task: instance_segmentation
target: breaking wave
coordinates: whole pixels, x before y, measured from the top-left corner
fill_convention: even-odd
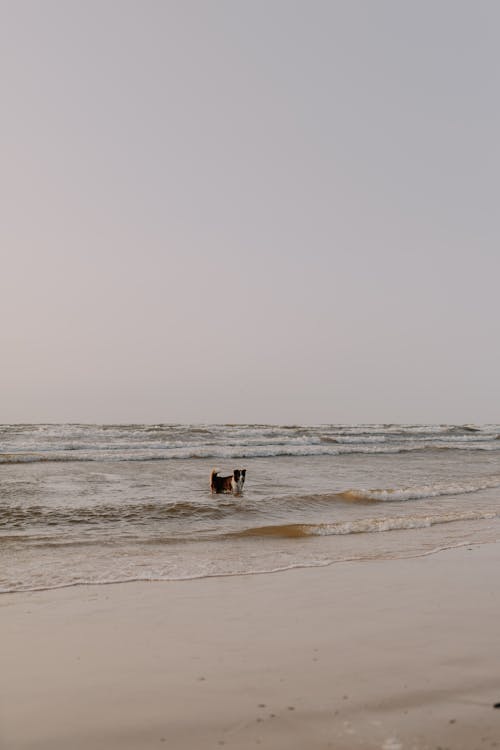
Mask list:
[[[445,496],[467,494],[487,489],[492,489],[500,487],[500,475],[488,476],[469,481],[456,483],[439,483],[414,487],[379,489],[350,489],[338,494],[340,498],[350,501],[373,502],[397,502]]]
[[[483,512],[465,511],[467,512],[430,515],[417,515],[401,517],[368,518],[336,523],[281,524],[248,528],[228,535],[235,537],[251,537],[298,538],[384,532],[388,531],[427,528],[436,525],[464,521],[475,521],[493,519],[497,518],[498,514],[491,512]]]
[[[323,425],[301,426],[255,425],[84,425],[60,424],[56,425],[0,425],[0,464],[32,463],[52,461],[64,462],[85,461],[142,461],[180,459],[222,459],[363,454],[395,454],[412,451],[451,450],[500,451],[500,425]]]

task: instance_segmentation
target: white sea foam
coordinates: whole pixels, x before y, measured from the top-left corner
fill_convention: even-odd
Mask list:
[[[365,533],[382,532],[397,530],[429,528],[436,525],[464,521],[474,521],[494,519],[498,517],[494,512],[486,512],[467,511],[454,513],[425,515],[413,515],[402,517],[372,518],[363,519],[337,524],[321,524],[317,526],[310,526],[311,534],[320,535],[339,535]]]
[[[452,450],[500,451],[500,425],[473,426],[425,425],[326,425],[300,426],[254,425],[64,425],[0,425],[0,463],[28,463],[42,461],[109,460],[113,461],[198,458],[242,458],[360,454],[394,454],[405,451]]]
[[[75,446],[54,449],[41,452],[26,452],[22,450],[0,453],[0,464],[11,464],[56,461],[60,462],[81,461],[137,461],[208,458],[233,459],[297,456],[333,456],[355,454],[364,455],[384,455],[440,449],[451,450],[500,451],[500,441],[464,442],[455,443],[444,441],[438,444],[431,442],[386,443],[377,441],[368,441],[356,444],[320,443],[316,441],[297,440],[286,443],[249,443],[203,444],[151,445],[138,447],[134,444],[126,446],[95,446],[91,448]]]
[[[388,502],[398,502],[444,496],[458,495],[472,493],[487,489],[492,489],[500,487],[500,475],[486,476],[467,481],[447,483],[439,483],[414,487],[379,489],[351,489],[339,494],[350,500],[358,500]]]
[[[429,528],[433,526],[458,522],[489,520],[498,518],[498,514],[492,511],[464,511],[436,514],[362,518],[344,522],[322,523],[300,523],[255,527],[236,532],[231,536],[240,537],[259,537],[296,538],[319,536],[344,536],[354,534],[368,534],[392,531]]]

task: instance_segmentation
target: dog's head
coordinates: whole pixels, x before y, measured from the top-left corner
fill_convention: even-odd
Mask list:
[[[245,481],[246,473],[246,469],[233,469],[233,479],[236,491],[241,492],[243,488],[243,485]]]

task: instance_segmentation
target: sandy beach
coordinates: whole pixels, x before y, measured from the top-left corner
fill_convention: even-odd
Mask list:
[[[164,583],[133,583],[4,595],[0,598],[1,636],[1,750],[133,749],[152,748],[272,748],[276,750],[335,748],[339,750],[448,748],[470,750],[500,745],[500,711],[492,707],[500,698],[500,608],[497,579],[500,562],[500,544],[463,547],[414,559],[355,562],[263,575],[239,576]]]

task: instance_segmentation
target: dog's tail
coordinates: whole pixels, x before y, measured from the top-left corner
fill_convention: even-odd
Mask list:
[[[219,472],[219,469],[215,468],[213,468],[210,477],[210,487],[213,492],[214,486],[214,481],[217,476]]]

